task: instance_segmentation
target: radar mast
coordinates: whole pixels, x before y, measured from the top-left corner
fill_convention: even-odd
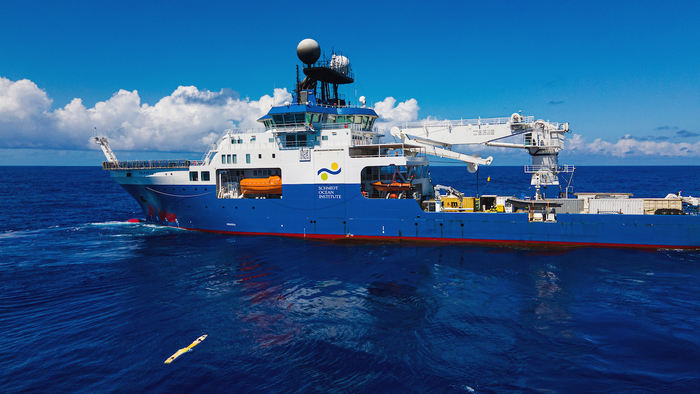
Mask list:
[[[321,50],[319,45],[314,39],[305,39],[298,44],[297,51],[297,55],[304,65],[303,72],[306,76],[300,83],[297,69],[296,99],[298,104],[306,103],[309,91],[313,92],[320,104],[335,106],[345,106],[347,102],[338,95],[338,85],[345,84],[349,84],[354,82],[354,76],[348,58],[339,53],[333,51],[330,58],[327,57],[318,61],[321,57]],[[319,81],[321,91],[319,96],[317,91]]]

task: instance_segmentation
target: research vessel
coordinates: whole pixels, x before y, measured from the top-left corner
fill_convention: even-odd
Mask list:
[[[305,39],[296,48],[304,76],[301,81],[298,66],[293,101],[275,105],[260,120],[260,129],[227,129],[199,161],[180,160],[118,161],[105,137],[94,137],[108,158],[102,167],[140,204],[148,222],[190,230],[220,233],[270,235],[326,239],[397,240],[404,242],[455,242],[502,245],[549,246],[596,246],[700,249],[700,221],[697,198],[672,195],[655,199],[640,199],[624,193],[579,193],[571,196],[569,185],[560,185],[560,174],[572,173],[576,168],[557,162],[569,124],[555,123],[516,113],[506,117],[414,122],[391,128],[388,136],[374,124],[379,117],[362,96],[354,106],[338,93],[338,86],[355,82],[349,59],[337,52],[322,58],[319,45],[313,40]],[[467,163],[466,170],[473,173],[494,159],[457,152],[454,147],[480,144],[525,150],[532,156],[532,164],[525,167],[535,192],[530,197],[467,195],[450,186],[433,184],[429,175],[430,157],[449,158]],[[549,185],[562,190],[558,198],[548,198],[541,190]]]

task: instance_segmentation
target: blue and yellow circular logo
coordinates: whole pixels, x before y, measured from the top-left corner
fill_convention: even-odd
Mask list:
[[[338,175],[341,171],[338,164],[339,163],[333,162],[330,170],[326,168],[321,168],[318,172],[321,176],[321,180],[326,181],[330,175],[327,174]]]

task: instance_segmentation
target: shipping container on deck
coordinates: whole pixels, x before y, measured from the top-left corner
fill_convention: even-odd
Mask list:
[[[627,214],[640,215],[644,214],[644,199],[616,198],[593,198],[589,200],[589,214]]]

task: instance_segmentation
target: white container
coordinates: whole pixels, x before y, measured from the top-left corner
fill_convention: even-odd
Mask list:
[[[589,214],[619,214],[644,215],[644,199],[616,198],[591,198],[589,201]]]
[[[627,199],[633,196],[631,193],[575,193],[576,197],[584,202],[582,211],[585,213],[594,213],[590,209],[589,201],[595,199]]]

